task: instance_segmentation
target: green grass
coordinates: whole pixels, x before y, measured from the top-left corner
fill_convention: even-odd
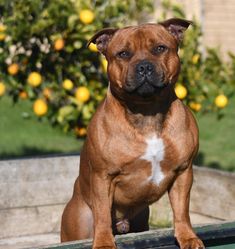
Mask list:
[[[23,156],[29,156],[55,154],[72,153],[78,153],[80,150],[82,145],[82,141],[78,140],[71,134],[65,134],[57,127],[53,128],[45,118],[39,121],[32,112],[31,107],[31,103],[27,101],[20,101],[14,106],[8,97],[0,98],[0,158],[11,158]],[[233,98],[225,110],[225,115],[222,119],[218,120],[215,114],[210,114],[204,115],[198,114],[196,117],[199,123],[200,135],[200,147],[198,156],[194,163],[200,166],[205,166],[233,171],[235,171],[235,102],[235,98]],[[29,113],[29,118],[26,119],[21,116],[23,112]]]
[[[14,105],[10,99],[6,97],[0,98],[0,159],[8,158],[12,158],[24,156],[45,155],[51,154],[72,153],[79,153],[83,141],[78,140],[71,134],[65,134],[57,127],[52,128],[46,119],[42,119],[39,121],[37,117],[33,114],[31,106],[32,105],[28,100],[20,101]],[[29,116],[27,119],[22,117],[27,113]]]
[[[206,115],[197,115],[200,133],[200,144],[199,153],[197,159],[195,163],[200,166],[201,165],[214,168],[223,169],[230,171],[235,171],[235,98],[232,98],[229,103],[228,107],[224,111],[225,116],[221,119],[217,119],[216,115],[211,113]]]

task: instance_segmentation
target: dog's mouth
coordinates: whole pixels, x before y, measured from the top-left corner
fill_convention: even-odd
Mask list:
[[[156,77],[149,79],[146,77],[142,79],[131,79],[127,80],[126,85],[125,83],[124,89],[130,94],[135,95],[135,94],[140,96],[146,98],[161,92],[161,90],[165,88],[167,85],[167,84],[164,80],[163,81],[164,77]]]
[[[132,95],[137,95],[146,98],[159,93],[167,86],[167,78],[163,70],[160,65],[155,65],[157,64],[147,60],[142,60],[135,64],[136,65],[132,65],[129,68],[126,82],[124,86],[124,90],[128,93]]]

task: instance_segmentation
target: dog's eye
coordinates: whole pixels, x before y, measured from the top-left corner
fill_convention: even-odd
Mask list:
[[[167,49],[167,47],[163,45],[160,45],[158,46],[153,49],[153,53],[156,54],[160,54],[166,51]]]
[[[122,51],[117,54],[117,55],[119,58],[126,59],[131,57],[131,53],[128,51]]]

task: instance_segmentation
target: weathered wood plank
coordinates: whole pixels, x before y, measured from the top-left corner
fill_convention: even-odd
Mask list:
[[[66,156],[64,157],[55,157],[0,161],[0,210],[4,209],[22,207],[30,207],[54,204],[59,203],[66,203],[72,194],[72,190],[75,179],[79,172],[79,156]],[[219,171],[195,167],[194,170],[195,175],[191,201],[191,208],[193,212],[203,213],[207,211],[206,215],[217,217],[223,219],[230,219],[235,216],[235,209],[229,208],[235,205],[235,190],[234,185],[235,177],[235,173],[222,173]],[[207,205],[201,205],[202,202],[211,204],[209,210]],[[213,211],[216,206],[216,212]],[[225,207],[227,211],[224,212]]]
[[[0,222],[1,226],[0,233],[0,239],[13,236],[17,236],[32,235],[41,233],[58,232],[60,225],[61,214],[64,206],[72,194],[73,185],[79,171],[79,156],[66,156],[62,157],[52,157],[28,159],[0,161]],[[234,186],[235,178],[235,174],[229,173],[223,173],[213,170],[195,167],[195,180],[192,191],[191,200],[191,211],[197,214],[204,214],[212,218],[207,220],[207,222],[212,222],[220,220],[232,220],[235,216],[235,190]],[[170,224],[172,217],[171,210],[167,196],[152,206],[151,213],[151,225],[163,225]],[[197,219],[194,219],[194,224],[198,224]],[[51,217],[57,217],[52,219]]]
[[[216,217],[222,220],[226,220],[231,221],[235,219],[235,174],[230,172],[225,172],[217,170],[205,168],[200,168],[194,167],[194,180],[191,197],[190,204],[190,210],[197,213],[201,213],[205,215]]]
[[[27,159],[6,160],[0,161],[0,210],[3,209],[23,207],[30,207],[60,203],[66,203],[71,196],[74,182],[79,173],[79,155],[75,156],[66,156],[50,157]]]
[[[58,205],[39,206],[31,207],[20,208],[0,210],[0,240],[6,238],[21,236],[31,235],[36,234],[51,233],[55,233],[60,231],[60,224],[62,213],[64,208],[64,204]]]
[[[60,235],[57,233],[49,233],[45,234],[39,234],[27,236],[13,237],[2,239],[0,239],[0,249],[17,249],[28,248],[33,246],[35,247],[45,245],[52,245],[60,242]]]

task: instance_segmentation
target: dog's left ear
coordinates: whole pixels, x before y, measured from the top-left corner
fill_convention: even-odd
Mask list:
[[[106,28],[99,31],[88,41],[87,46],[87,47],[92,43],[96,44],[98,51],[105,55],[106,53],[107,48],[108,44],[115,33],[118,29],[116,28]]]
[[[160,23],[159,24],[165,27],[172,36],[177,40],[178,44],[181,42],[182,42],[185,30],[190,26],[188,25],[192,25],[194,23],[191,21],[185,20],[177,18],[173,18],[169,19]]]

